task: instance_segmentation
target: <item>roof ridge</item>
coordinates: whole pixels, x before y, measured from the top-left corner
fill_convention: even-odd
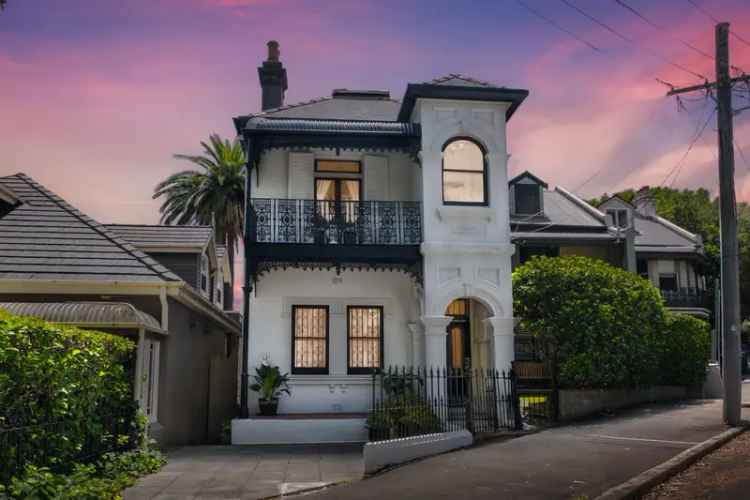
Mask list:
[[[62,198],[24,173],[19,173],[15,175],[23,180],[31,187],[54,203],[60,208],[81,221],[91,229],[128,253],[163,280],[168,281],[183,281],[166,268],[125,240],[116,235],[112,234],[106,227],[75,208]]]
[[[301,101],[296,103],[286,104],[274,108],[270,108],[254,115],[255,116],[262,116],[268,114],[277,112],[302,106],[313,104],[324,101],[329,100],[333,100],[332,96],[328,97],[324,97],[320,96],[322,97],[313,98],[306,101]]]
[[[500,86],[488,81],[480,80],[479,79],[464,75],[460,73],[450,73],[448,74],[434,79],[429,82],[424,82],[430,84],[438,84],[453,79],[458,79],[484,86],[488,86],[501,88]]]

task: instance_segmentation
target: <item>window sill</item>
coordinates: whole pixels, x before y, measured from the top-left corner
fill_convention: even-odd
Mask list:
[[[295,374],[290,376],[289,380],[291,384],[298,385],[325,385],[336,384],[359,385],[368,385],[372,383],[372,375],[320,375],[316,374],[306,375]]]
[[[479,220],[485,221],[490,223],[494,221],[496,216],[495,210],[491,207],[479,205],[475,206],[445,205],[437,208],[438,217],[442,220],[447,222],[456,221]]]

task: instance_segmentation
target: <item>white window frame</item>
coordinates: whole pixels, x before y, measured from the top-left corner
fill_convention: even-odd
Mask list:
[[[157,423],[158,413],[159,385],[160,355],[160,340],[147,338],[142,334],[141,339],[142,349],[141,347],[140,372],[140,394],[139,401],[141,409],[148,419],[149,423]]]
[[[214,303],[219,307],[223,309],[223,275],[220,267],[215,274],[215,278]]]
[[[205,253],[201,255],[200,262],[199,287],[201,292],[204,296],[209,297],[210,295],[209,286],[210,288],[209,263],[208,257]]]

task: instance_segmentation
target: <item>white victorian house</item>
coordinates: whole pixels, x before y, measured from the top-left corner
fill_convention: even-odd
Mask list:
[[[248,172],[245,253],[243,376],[245,381],[264,360],[291,374],[291,395],[280,398],[279,418],[258,418],[257,393],[241,390],[242,418],[233,422],[233,443],[365,441],[364,416],[372,403],[372,372],[388,366],[509,370],[514,359],[514,321],[512,313],[512,268],[534,254],[577,254],[599,257],[636,271],[632,233],[623,232],[603,213],[563,189],[550,190],[544,182],[528,172],[509,179],[506,129],[529,91],[502,87],[454,74],[424,83],[410,83],[398,102],[386,91],[337,89],[328,97],[292,105],[284,105],[287,76],[276,42],[268,42],[268,57],[258,69],[262,91],[262,112],[233,119],[248,154]]]

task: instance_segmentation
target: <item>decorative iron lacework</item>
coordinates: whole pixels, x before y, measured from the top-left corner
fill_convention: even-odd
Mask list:
[[[257,243],[373,245],[419,245],[422,239],[421,203],[417,202],[389,201],[343,201],[288,199],[252,199],[251,203],[256,215],[255,227]]]
[[[299,261],[262,261],[257,264],[256,271],[253,278],[257,279],[263,275],[275,270],[300,269],[309,271],[312,270],[329,271],[334,270],[338,273],[342,271],[378,271],[403,272],[413,278],[417,284],[421,284],[423,279],[422,267],[421,263],[414,263],[410,264],[402,263],[341,263],[321,262]]]

